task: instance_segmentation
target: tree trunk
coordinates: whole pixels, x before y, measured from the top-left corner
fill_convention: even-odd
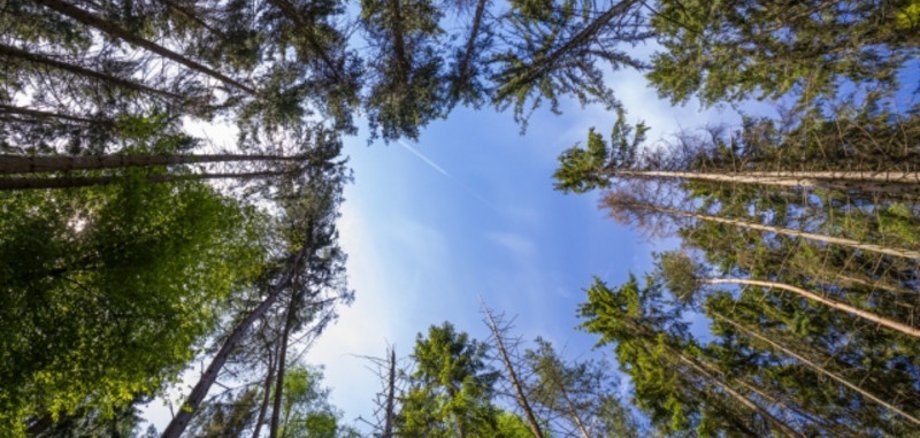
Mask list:
[[[22,177],[0,178],[0,190],[51,189],[85,187],[116,183],[125,179],[121,176],[73,177],[59,177],[42,178]],[[262,178],[290,174],[292,171],[263,171],[259,172],[237,173],[211,173],[184,175],[146,175],[146,181],[153,183],[161,183],[178,181],[220,179],[243,179]]]
[[[388,361],[388,376],[386,402],[385,401],[384,424],[382,438],[393,438],[393,424],[395,416],[395,390],[396,368],[396,364],[395,349],[390,349]]]
[[[153,42],[132,33],[110,21],[103,19],[60,0],[35,0],[36,2],[84,24],[95,28],[115,38],[123,40],[183,65],[193,70],[211,77],[231,86],[239,89],[251,95],[258,94],[255,90],[217,71]]]
[[[523,387],[515,371],[509,355],[504,344],[503,335],[495,321],[493,316],[491,310],[483,306],[483,312],[486,317],[486,322],[495,338],[497,347],[515,392],[515,397],[518,404],[524,412],[530,427],[531,431],[536,438],[543,438],[543,433],[538,421],[525,394]]]
[[[791,285],[777,282],[736,278],[706,278],[701,280],[702,283],[711,284],[734,284],[748,286],[758,286],[789,291],[811,300],[815,301],[830,307],[865,319],[895,330],[909,336],[920,338],[920,329],[915,328],[889,319],[870,312],[859,309],[844,303],[823,297],[813,292]]]
[[[715,311],[711,311],[712,315],[753,337],[790,356],[798,360],[806,365],[816,372],[824,375],[858,393],[864,397],[877,403],[909,420],[920,427],[920,419],[910,415],[893,405],[887,402],[832,372],[800,355],[791,350],[748,328]]]
[[[303,297],[302,291],[292,294],[291,302],[286,315],[286,319],[280,342],[278,360],[278,368],[270,428],[270,438],[278,438],[278,431],[280,424],[281,408],[283,397],[283,388],[286,364],[286,357],[289,335],[294,323],[296,319],[297,308],[297,304]]]
[[[603,27],[616,17],[626,11],[638,2],[638,0],[624,0],[612,6],[605,12],[564,43],[561,47],[551,52],[544,57],[540,58],[528,65],[521,68],[527,71],[514,82],[521,83],[527,83],[532,81],[544,71],[551,67],[563,56],[596,35]]]
[[[568,406],[567,413],[575,424],[582,436],[582,438],[591,438],[586,426],[573,402],[570,398],[566,389],[562,381],[557,379],[556,383],[561,395]]]
[[[705,172],[614,170],[610,174],[615,177],[658,178],[670,178],[757,185],[799,188],[817,188],[856,189],[868,191],[893,193],[912,192],[918,191],[916,187],[904,186],[920,179],[920,172],[899,172],[900,181],[885,181],[861,179],[828,179],[828,175],[847,176],[850,172],[776,172],[774,176],[772,172],[703,173]],[[849,175],[854,177],[861,176],[862,172],[852,172],[859,175]]]
[[[710,373],[694,360],[673,349],[670,349],[679,359],[705,378],[712,382],[741,404],[762,416],[771,426],[771,427],[787,436],[800,438],[804,438],[804,436],[792,429],[787,425],[775,417],[766,410],[735,390],[726,382],[719,377]]]
[[[90,125],[110,127],[115,125],[114,121],[107,119],[90,119],[66,114],[37,110],[7,105],[0,105],[0,113],[5,114],[12,114],[26,116],[44,120],[51,119],[57,119]]]
[[[21,49],[3,44],[0,44],[0,56],[18,59],[35,64],[45,65],[59,70],[113,84],[123,88],[163,97],[180,102],[185,101],[185,97],[178,94],[167,91],[154,88],[122,78],[114,76],[72,64],[56,60],[41,54],[31,53]]]
[[[312,50],[318,55],[320,59],[333,74],[336,80],[341,82],[341,75],[339,69],[330,58],[326,50],[319,44],[311,33],[314,28],[311,24],[304,21],[303,16],[288,0],[267,0],[272,4],[282,11],[284,15],[295,23],[298,29],[303,30],[301,36],[305,39]]]
[[[167,165],[220,162],[249,161],[304,161],[308,158],[304,155],[287,156],[267,155],[225,154],[190,155],[186,154],[167,154],[157,155],[141,154],[135,155],[121,154],[76,156],[72,155],[24,155],[0,154],[0,174],[4,174],[90,170]]]
[[[406,82],[408,73],[411,67],[405,45],[402,19],[401,14],[399,0],[386,0],[389,9],[392,16],[393,22],[392,28],[394,43],[394,52],[400,74],[400,80]]]
[[[271,287],[266,298],[241,321],[225,341],[174,418],[163,432],[162,438],[178,438],[184,431],[192,417],[195,413],[233,350],[242,339],[255,321],[264,315],[267,310],[274,304],[281,291],[289,285],[306,255],[311,245],[305,245],[296,255],[291,258],[285,271],[277,283]]]
[[[716,216],[699,214],[675,209],[657,207],[652,205],[643,204],[642,208],[669,214],[675,216],[679,216],[717,223],[726,224],[751,230],[763,231],[838,245],[870,252],[911,259],[920,259],[920,251],[901,248],[894,248],[862,242],[856,240],[806,232],[794,229],[766,225],[734,219],[729,219]]]
[[[263,385],[263,396],[253,433],[252,438],[259,438],[266,414],[269,403],[271,399],[271,386],[274,379],[274,374],[276,367],[275,352],[274,354],[269,347],[268,352],[269,356],[268,371],[266,379]]]
[[[472,27],[462,57],[458,63],[457,72],[458,78],[456,82],[462,84],[469,78],[469,64],[473,56],[473,52],[475,48],[475,42],[480,30],[486,4],[489,0],[478,0],[476,9],[474,14]]]

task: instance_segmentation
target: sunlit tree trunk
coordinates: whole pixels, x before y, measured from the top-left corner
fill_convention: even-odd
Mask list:
[[[386,398],[384,406],[384,424],[382,438],[393,438],[393,425],[395,417],[396,379],[396,362],[395,349],[389,350],[388,363],[387,386],[386,394]]]
[[[868,191],[899,193],[906,191],[916,191],[916,188],[905,187],[906,184],[915,185],[920,181],[920,172],[883,172],[879,173],[861,172],[755,172],[717,173],[674,171],[662,171],[614,170],[611,176],[618,177],[651,178],[668,178],[756,185],[801,188],[837,188],[841,189],[850,188]]]
[[[920,329],[886,318],[822,296],[808,290],[784,283],[769,281],[735,278],[707,278],[699,280],[703,283],[713,285],[724,284],[733,284],[747,286],[759,286],[774,289],[780,289],[792,292],[803,297],[830,307],[850,314],[876,323],[895,330],[909,336],[920,338]]]
[[[543,438],[543,433],[538,421],[526,396],[523,386],[513,365],[504,342],[504,335],[496,322],[490,309],[483,307],[483,312],[486,318],[486,323],[493,335],[502,361],[505,367],[515,393],[515,398],[524,413],[533,435],[537,438]]]
[[[116,183],[125,179],[121,176],[109,176],[75,177],[66,176],[62,177],[35,178],[31,177],[18,177],[0,178],[0,190],[51,189],[71,188],[103,185]],[[235,173],[209,173],[182,175],[148,175],[144,177],[148,182],[155,183],[195,180],[226,179],[237,179],[242,180],[292,174],[292,171],[283,170],[281,171],[270,171]]]
[[[175,416],[164,431],[161,438],[176,438],[180,437],[211,387],[216,380],[220,371],[233,351],[246,334],[254,322],[263,316],[276,301],[281,291],[289,286],[311,246],[307,244],[297,254],[290,259],[283,274],[276,284],[271,287],[265,299],[242,320],[236,326],[231,334],[226,338],[221,347]]]
[[[802,356],[774,341],[715,311],[709,311],[712,315],[741,331],[800,361],[816,372],[824,375],[854,391],[866,398],[898,414],[914,423],[920,426],[920,419],[910,415],[902,410],[832,372],[828,370],[816,363]]]
[[[260,438],[261,430],[265,420],[267,409],[271,399],[271,387],[274,380],[274,374],[277,367],[276,353],[272,352],[271,349],[268,349],[268,372],[263,387],[263,397],[255,424],[252,438]]]

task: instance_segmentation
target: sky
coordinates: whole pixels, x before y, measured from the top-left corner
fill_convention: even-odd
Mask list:
[[[604,108],[565,102],[562,116],[541,108],[533,116],[523,136],[509,113],[497,113],[492,109],[456,109],[447,120],[436,121],[423,130],[418,142],[375,143],[369,146],[363,135],[346,139],[346,153],[354,173],[354,183],[346,188],[340,223],[341,242],[349,257],[347,265],[350,287],[356,291],[356,301],[349,307],[341,309],[339,320],[320,337],[305,358],[310,363],[324,366],[332,402],[344,411],[346,420],[372,417],[372,399],[382,385],[363,356],[383,356],[387,345],[394,345],[398,356],[409,356],[418,333],[447,320],[481,341],[489,337],[480,312],[480,302],[515,319],[516,334],[531,340],[539,335],[551,341],[570,358],[604,355],[611,360],[610,351],[592,351],[595,338],[577,330],[577,309],[594,275],[613,285],[625,281],[630,272],[640,274],[650,266],[651,250],[666,247],[670,242],[653,243],[629,228],[616,224],[597,208],[598,194],[568,195],[552,190],[552,176],[560,151],[586,139],[590,126],[609,133],[616,115]],[[697,103],[675,108],[658,97],[639,72],[612,72],[607,78],[627,111],[630,122],[644,120],[651,126],[650,141],[667,139],[677,131],[740,121],[736,112],[726,108],[702,109]]]

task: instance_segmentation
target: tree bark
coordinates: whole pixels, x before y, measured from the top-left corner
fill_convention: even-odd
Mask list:
[[[395,417],[395,391],[396,365],[395,348],[389,351],[388,364],[388,376],[386,402],[385,401],[384,425],[382,438],[393,438],[393,424]]]
[[[90,170],[168,165],[221,162],[252,161],[304,161],[308,158],[304,155],[286,156],[271,155],[221,154],[192,155],[184,154],[167,154],[157,155],[141,154],[135,155],[121,154],[77,156],[73,155],[26,155],[0,154],[0,174],[6,174]]]
[[[815,188],[858,189],[866,191],[894,193],[911,192],[917,191],[916,187],[905,186],[905,184],[912,184],[920,178],[920,172],[899,172],[900,180],[892,181],[857,179],[827,179],[831,173],[839,176],[848,174],[848,172],[757,172],[715,173],[676,171],[614,170],[610,174],[615,177],[658,178],[670,178],[757,185],[799,188]],[[868,177],[865,175],[850,175],[854,177]],[[852,172],[857,174],[862,172]]]
[[[711,311],[712,315],[753,337],[790,356],[798,360],[806,365],[816,372],[822,374],[856,392],[868,399],[896,413],[917,425],[920,426],[920,419],[910,415],[902,410],[863,389],[812,361],[802,356],[770,339],[715,311]]]
[[[726,382],[719,377],[710,373],[694,360],[675,350],[671,349],[681,362],[683,362],[689,366],[695,371],[716,385],[741,404],[762,416],[771,426],[771,427],[787,436],[799,438],[804,438],[804,435],[797,432],[771,414],[766,410],[735,390]]]
[[[701,280],[702,283],[715,285],[720,284],[734,284],[748,286],[759,286],[774,289],[780,289],[789,291],[811,300],[815,301],[830,307],[879,324],[897,331],[909,336],[920,338],[920,329],[883,317],[873,313],[856,308],[847,304],[823,297],[811,291],[788,284],[770,281],[735,278],[706,278]]]
[[[639,0],[624,0],[612,6],[589,24],[563,44],[562,46],[543,57],[522,68],[527,70],[516,82],[521,83],[527,83],[532,81],[544,71],[552,66],[565,54],[591,38],[599,32],[602,27],[637,3]]]
[[[780,227],[709,215],[699,214],[681,210],[660,207],[642,203],[641,208],[677,216],[730,225],[751,230],[763,231],[838,245],[870,252],[911,259],[920,259],[920,251],[901,248],[894,248],[862,242],[856,240],[806,232],[794,229]]]
[[[125,79],[72,64],[56,60],[44,55],[35,53],[31,53],[21,49],[3,44],[0,44],[0,56],[18,59],[35,64],[45,65],[60,70],[74,74],[113,84],[123,88],[163,97],[180,102],[185,101],[185,97],[175,93],[151,87]]]
[[[269,360],[267,377],[263,385],[263,398],[256,421],[253,433],[252,438],[259,438],[266,414],[269,403],[271,399],[271,386],[274,379],[274,374],[276,366],[275,354],[269,348]]]
[[[52,189],[86,187],[116,183],[126,178],[119,176],[73,177],[66,176],[64,177],[36,178],[30,177],[20,177],[0,178],[0,190]],[[212,173],[181,175],[146,175],[146,181],[153,183],[161,183],[178,181],[220,179],[243,179],[262,178],[290,174],[292,171],[263,171],[259,172],[237,173]]]
[[[486,318],[486,323],[495,338],[497,347],[515,392],[515,397],[518,404],[524,412],[531,430],[536,438],[543,438],[544,435],[535,415],[527,398],[522,385],[515,371],[509,355],[504,344],[503,336],[498,326],[495,321],[490,309],[483,307],[483,312]]]
[[[114,121],[107,119],[93,119],[75,116],[67,114],[44,111],[7,105],[0,105],[0,113],[5,114],[12,114],[31,117],[44,120],[51,119],[57,119],[90,125],[110,127],[115,125]]]
[[[162,438],[178,438],[184,431],[192,417],[195,413],[233,350],[242,339],[256,320],[263,316],[268,309],[274,304],[283,289],[288,287],[309,250],[311,245],[305,245],[296,255],[291,258],[285,271],[277,283],[271,287],[266,298],[241,321],[223,343],[221,347],[185,401],[177,414],[163,432]]]
[[[461,84],[465,82],[469,76],[469,65],[472,58],[476,39],[479,33],[486,4],[489,0],[478,0],[476,9],[474,13],[473,22],[469,36],[462,57],[458,63],[457,72],[458,77],[457,82]]]
[[[115,38],[123,40],[183,65],[193,70],[211,77],[231,86],[239,89],[251,95],[259,94],[253,89],[213,69],[153,42],[132,33],[112,22],[101,18],[60,0],[34,0],[38,3],[88,26],[93,27]]]
[[[278,438],[278,432],[280,424],[281,408],[283,397],[283,388],[286,364],[286,356],[288,343],[290,332],[296,319],[297,307],[298,302],[303,299],[303,294],[301,289],[298,292],[292,295],[291,302],[288,308],[286,319],[282,334],[278,359],[278,368],[271,420],[270,429],[270,438]]]
[[[309,32],[303,32],[302,36],[313,51],[318,55],[320,59],[334,75],[337,81],[341,82],[341,75],[338,68],[330,58],[327,52],[316,40]],[[288,0],[269,0],[269,2],[281,10],[284,15],[295,23],[297,27],[306,31],[313,30],[314,26],[304,21],[302,16]]]

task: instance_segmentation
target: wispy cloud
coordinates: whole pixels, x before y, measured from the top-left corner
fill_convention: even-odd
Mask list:
[[[418,158],[435,170],[461,187],[472,196],[493,210],[500,213],[502,211],[486,198],[473,189],[468,185],[460,181],[431,159],[410,145],[403,140],[399,140],[398,143]]]

